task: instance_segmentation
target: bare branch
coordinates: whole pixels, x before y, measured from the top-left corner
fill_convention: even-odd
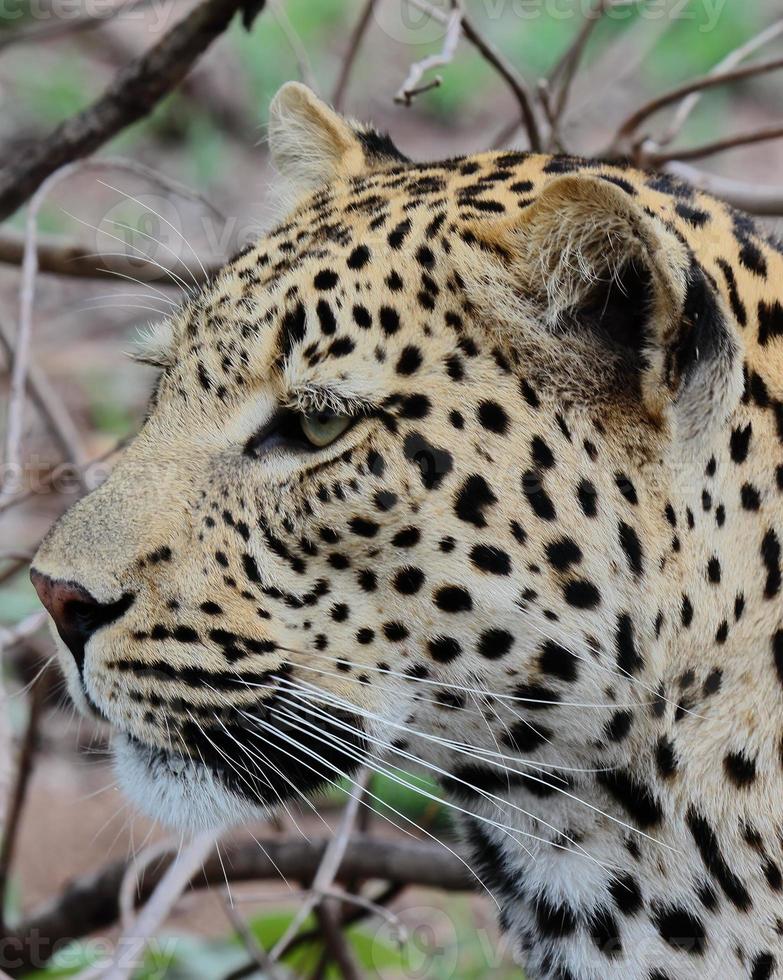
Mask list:
[[[216,837],[214,833],[203,833],[181,849],[176,857],[169,865],[144,906],[117,942],[115,955],[109,964],[103,962],[81,973],[79,980],[128,980],[139,966],[146,946],[163,925],[182,894],[207,858],[215,849]]]
[[[333,960],[344,980],[362,980],[360,973],[349,946],[342,932],[339,911],[339,905],[330,898],[316,905],[315,913],[329,956]]]
[[[128,274],[128,262],[120,256],[96,253],[86,245],[66,240],[49,238],[37,241],[38,272],[67,276],[117,280],[118,275]],[[155,277],[157,285],[179,287],[176,281],[169,282],[166,276],[177,275],[190,277],[199,283],[205,279],[200,265],[181,258],[176,265],[167,266],[162,262],[163,270],[158,269]],[[7,230],[0,238],[0,263],[19,266],[23,261],[24,237]],[[219,267],[207,267],[207,276],[212,275]]]
[[[50,135],[34,145],[28,153],[13,158],[0,173],[0,221],[10,215],[36,191],[46,178],[71,161],[87,156],[120,131],[149,113],[155,105],[183,79],[196,59],[227,26],[237,11],[248,6],[248,0],[206,0],[169,31],[146,53],[119,72],[102,96],[85,109],[60,124]],[[262,8],[264,0],[258,0],[252,5],[254,13]]]
[[[332,94],[332,102],[335,108],[339,109],[342,105],[352,70],[365,35],[369,27],[373,11],[377,0],[365,0],[364,6],[350,37],[347,50],[342,62],[339,75]]]
[[[455,54],[462,32],[462,13],[456,6],[450,13],[441,50],[411,65],[407,76],[394,98],[394,102],[410,106],[415,96],[441,84],[441,80],[438,75],[428,83],[420,84],[425,73],[434,69],[451,63]]]
[[[651,100],[642,106],[625,119],[620,126],[607,154],[613,155],[626,146],[642,122],[662,109],[677,102],[692,93],[705,91],[712,88],[775,71],[783,67],[783,58],[777,58],[766,61],[714,74],[705,75],[677,87]]]
[[[593,7],[586,15],[584,23],[571,44],[548,75],[548,91],[552,90],[559,80],[559,87],[550,108],[552,129],[549,145],[557,144],[559,125],[565,113],[572,85],[588,43],[598,23],[611,8],[637,5],[641,0],[595,0]]]
[[[235,931],[242,941],[248,953],[256,965],[262,969],[264,975],[272,980],[281,980],[281,976],[275,964],[267,952],[258,942],[242,916],[238,912],[232,902],[230,895],[225,889],[223,903],[223,907],[227,917]]]
[[[731,52],[710,71],[710,75],[718,74],[733,68],[762,47],[783,34],[783,19],[780,19]],[[656,141],[658,147],[663,147],[672,142],[681,131],[691,113],[698,103],[701,97],[701,91],[696,91],[687,96],[679,106],[669,127],[663,136]]]
[[[77,428],[66,407],[42,370],[32,363],[28,365],[27,384],[30,396],[56,442],[67,460],[75,464],[78,478],[85,492],[90,488],[85,478],[83,468],[87,461],[86,451]],[[0,321],[0,344],[7,356],[9,371],[13,371],[14,352],[10,337],[4,324]]]
[[[675,150],[669,152],[647,153],[642,147],[641,161],[645,167],[659,168],[673,160],[682,161],[699,159],[726,151],[733,148],[783,138],[783,126],[761,128],[751,132],[736,135],[691,148]]]
[[[66,35],[92,30],[121,15],[149,5],[152,0],[127,0],[108,10],[99,9],[94,12],[89,12],[76,19],[61,19],[50,22],[12,30],[4,30],[0,38],[0,52],[9,47],[20,44],[36,44]]]
[[[8,804],[4,811],[4,819],[2,827],[2,840],[0,844],[0,932],[3,928],[9,877],[15,851],[21,816],[23,811],[33,767],[43,696],[44,685],[37,683],[39,675],[30,691],[27,723],[22,741],[13,787],[8,799]],[[4,704],[2,710],[7,710]]]
[[[331,888],[344,856],[355,824],[357,813],[370,775],[366,770],[357,777],[353,788],[342,813],[340,821],[320,863],[312,883],[310,896],[302,904],[283,935],[275,945],[270,954],[273,961],[277,961],[282,956],[304,921],[320,900],[322,893]]]
[[[463,35],[480,53],[491,66],[500,74],[511,90],[519,105],[522,121],[527,134],[530,147],[534,152],[539,152],[542,147],[539,125],[533,106],[533,97],[528,85],[503,55],[499,52],[483,37],[467,14],[462,10],[461,19]],[[410,4],[442,24],[448,24],[449,14],[433,6],[426,0],[405,0]],[[456,0],[452,0],[452,5],[456,7]]]
[[[123,862],[110,864],[98,871],[72,880],[55,899],[1,938],[7,955],[20,960],[19,973],[29,968],[33,959],[39,966],[63,938],[73,940],[116,923],[118,914],[118,893],[127,865]],[[335,877],[342,881],[375,879],[454,891],[471,891],[475,882],[459,859],[448,850],[433,844],[409,840],[395,841],[356,835],[349,840]],[[280,873],[290,879],[311,880],[319,867],[328,843],[326,839],[290,840],[270,839],[258,842],[246,841],[223,845],[225,871],[231,882],[268,880],[278,880]],[[192,888],[200,888],[224,883],[224,871],[215,855],[205,861],[204,870],[193,879]],[[146,899],[163,874],[163,868],[156,866],[148,869],[139,885],[141,901]],[[46,937],[47,945],[41,949],[40,937]]]
[[[675,160],[665,165],[664,169],[699,188],[725,201],[735,207],[760,216],[783,216],[783,186],[752,184],[705,172]]]

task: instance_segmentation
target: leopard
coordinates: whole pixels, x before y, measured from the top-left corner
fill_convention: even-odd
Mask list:
[[[141,811],[189,832],[244,823],[363,773],[422,771],[435,780],[457,819],[460,854],[499,908],[499,924],[528,980],[764,980],[783,976],[783,495],[783,247],[755,219],[667,172],[642,170],[627,161],[501,149],[429,163],[414,162],[380,131],[342,116],[301,83],[288,82],[270,104],[268,139],[287,214],[143,336],[138,358],[159,368],[147,416],[103,484],[71,507],[51,529],[34,558],[31,577],[50,618],[73,702],[112,729],[117,779]]]

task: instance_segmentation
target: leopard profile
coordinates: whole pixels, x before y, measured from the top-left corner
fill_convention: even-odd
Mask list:
[[[613,162],[502,151],[431,163],[412,162],[375,130],[345,120],[298,83],[281,89],[271,108],[270,149],[297,198],[287,219],[231,261],[146,340],[143,356],[161,368],[147,420],[105,483],[71,509],[51,531],[34,560],[33,580],[56,625],[60,655],[74,701],[113,726],[119,779],[142,808],[174,824],[198,827],[241,820],[362,767],[423,765],[460,811],[466,856],[502,908],[501,921],[530,980],[685,980],[783,977],[783,618],[780,541],[783,530],[783,259],[780,245],[731,207],[672,178]]]

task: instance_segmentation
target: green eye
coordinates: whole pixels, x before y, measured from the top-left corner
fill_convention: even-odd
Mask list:
[[[346,431],[353,421],[352,416],[325,411],[316,413],[300,414],[300,424],[303,435],[314,446],[320,448],[330,444]]]

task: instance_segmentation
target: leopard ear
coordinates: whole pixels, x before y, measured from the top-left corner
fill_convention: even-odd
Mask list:
[[[346,119],[314,94],[308,87],[298,82],[288,82],[281,87],[270,104],[268,130],[269,147],[273,163],[280,173],[292,181],[299,191],[307,192],[340,177],[361,175],[386,164],[408,161],[396,148],[388,137],[367,126]]]
[[[572,338],[593,365],[619,364],[650,416],[661,422],[665,416],[676,419],[682,434],[702,433],[716,416],[725,417],[742,394],[742,371],[736,342],[722,298],[712,280],[698,264],[686,244],[663,221],[642,207],[631,184],[608,175],[574,174],[553,179],[521,216],[475,233],[477,238],[501,259],[505,280],[506,314],[513,310],[517,318],[540,325],[549,337]]]

